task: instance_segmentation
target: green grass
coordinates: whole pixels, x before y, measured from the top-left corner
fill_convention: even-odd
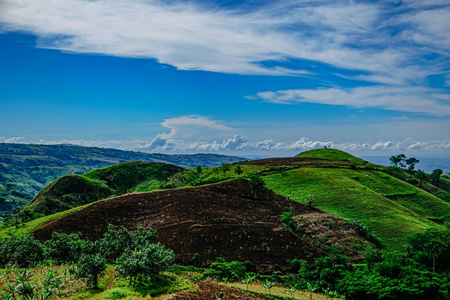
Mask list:
[[[34,291],[36,295],[40,295],[43,289],[43,283],[50,269],[55,272],[55,277],[63,275],[60,281],[65,283],[61,290],[52,295],[50,299],[58,299],[81,300],[88,299],[93,300],[110,299],[108,300],[121,299],[133,300],[142,299],[153,299],[174,293],[186,290],[195,290],[195,285],[190,281],[182,276],[167,272],[160,275],[154,276],[145,283],[139,283],[134,287],[128,286],[128,282],[125,278],[117,277],[117,273],[114,269],[115,265],[108,265],[104,275],[99,277],[98,288],[87,287],[83,281],[67,273],[64,276],[64,271],[69,269],[70,265],[60,265],[40,266],[32,268],[28,268],[27,271],[31,271],[30,283],[34,286]],[[0,269],[0,291],[7,291],[8,284],[18,285],[14,282],[17,277],[16,271],[20,271],[24,269],[16,269],[7,273],[7,269]]]
[[[340,150],[327,148],[328,149],[316,149],[300,153],[295,157],[314,158],[318,158],[334,160],[342,161],[345,160],[356,163],[360,164],[364,164],[364,160],[363,160],[343,151]]]
[[[85,205],[73,208],[72,209],[57,213],[46,216],[24,223],[17,226],[8,226],[2,225],[0,228],[0,237],[6,237],[12,235],[17,236],[26,233],[30,233],[34,231],[51,221],[64,216],[70,213],[80,210],[85,207],[92,204],[87,204]]]
[[[137,162],[127,162],[95,170],[82,175],[69,175],[61,177],[44,188],[26,207],[36,213],[40,213],[46,215],[56,212],[65,210],[106,198],[113,195],[119,195],[135,191],[144,192],[156,189],[167,179],[183,169],[179,167],[172,165],[160,163],[144,162],[139,161]]]
[[[449,214],[449,205],[443,201],[433,196],[382,172],[373,170],[329,169],[315,168],[300,168],[295,170],[263,177],[267,186],[275,192],[300,202],[305,202],[310,194],[315,200],[313,205],[329,213],[350,221],[354,219],[360,220],[388,246],[399,250],[406,242],[408,237],[413,234],[424,231],[429,227],[439,227],[441,226],[427,219],[442,218]]]

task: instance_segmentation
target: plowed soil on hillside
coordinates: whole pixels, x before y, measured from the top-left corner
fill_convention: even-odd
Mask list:
[[[81,232],[83,236],[93,240],[100,239],[107,228],[108,224],[123,225],[132,230],[138,225],[148,228],[155,228],[159,235],[158,240],[176,253],[176,262],[182,264],[193,264],[206,267],[219,257],[223,257],[228,260],[251,261],[255,267],[255,271],[264,272],[290,269],[286,259],[300,258],[311,261],[325,254],[308,240],[282,227],[280,218],[283,213],[293,207],[297,216],[310,214],[330,216],[314,208],[295,202],[263,188],[256,193],[256,197],[252,194],[246,180],[233,180],[208,186],[160,191],[138,194],[128,194],[109,200],[95,203],[81,210],[51,222],[33,233],[37,238],[43,240],[49,239],[53,231],[69,233]],[[191,261],[195,253],[199,260]]]

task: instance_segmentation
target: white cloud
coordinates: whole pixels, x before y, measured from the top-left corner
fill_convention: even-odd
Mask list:
[[[104,141],[66,140],[52,141],[40,140],[38,144],[52,145],[59,144],[70,144],[90,147],[113,148],[123,150],[130,150],[151,153],[165,153],[169,154],[192,153],[214,153],[239,155],[243,156],[256,154],[268,156],[277,155],[283,155],[287,156],[313,149],[322,148],[326,146],[352,153],[359,153],[363,155],[380,154],[390,155],[393,153],[403,152],[432,154],[435,153],[448,154],[450,150],[450,140],[430,141],[419,141],[412,139],[406,139],[402,141],[378,141],[373,143],[363,142],[346,142],[313,140],[303,137],[296,141],[290,142],[269,140],[251,141],[245,136],[236,135],[220,142],[216,141],[189,141],[164,137],[160,135],[149,142],[141,140],[127,141],[120,141],[116,140]],[[20,143],[20,140],[10,142]]]
[[[441,116],[450,116],[450,95],[442,91],[429,88],[404,86],[369,86],[367,87],[359,87],[347,89],[338,88],[306,89],[270,91],[260,92],[252,96],[246,96],[250,99],[260,99],[268,102],[282,104],[305,103],[312,103],[334,105],[348,106],[358,108],[364,108],[366,107],[400,111],[414,113],[420,113]]]
[[[23,137],[11,137],[9,138],[5,137],[1,137],[0,135],[0,143],[19,143],[25,138]]]
[[[441,72],[443,58],[428,59],[426,63],[420,61],[425,54],[429,54],[427,45],[432,43],[434,52],[448,53],[448,5],[438,9],[419,5],[417,1],[409,2],[396,10],[388,3],[379,3],[348,1],[269,1],[261,7],[252,10],[205,8],[194,2],[167,2],[155,0],[110,1],[104,0],[91,1],[83,0],[3,0],[0,4],[0,20],[4,31],[25,31],[39,36],[38,46],[80,53],[97,53],[117,56],[151,58],[184,70],[203,70],[228,73],[285,75],[306,74],[315,75],[298,65],[293,67],[269,67],[259,64],[265,61],[284,61],[288,59],[303,59],[328,64],[339,68],[362,71],[359,78],[376,82],[391,83],[422,82],[426,76]],[[410,32],[418,32],[414,37]]]
[[[212,120],[206,117],[202,116],[182,116],[180,117],[166,119],[160,124],[164,127],[170,129],[170,133],[166,134],[163,134],[163,136],[168,138],[181,137],[187,137],[194,136],[200,134],[204,135],[206,131],[210,130],[217,134],[217,131],[228,132],[232,131],[233,129],[222,124],[218,121]]]

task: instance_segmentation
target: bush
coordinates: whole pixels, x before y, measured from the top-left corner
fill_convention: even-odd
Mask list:
[[[84,278],[87,282],[88,285],[92,285],[95,288],[97,288],[98,276],[104,274],[106,267],[106,259],[99,254],[94,255],[92,254],[82,254],[78,262],[77,266],[77,270],[76,274],[78,278]]]
[[[40,262],[44,260],[44,256],[43,245],[37,240],[29,234],[25,234],[17,237],[11,237],[0,241],[0,265],[15,264],[21,267],[26,267],[33,263]]]
[[[87,240],[81,239],[81,233],[74,234],[76,233],[69,234],[53,232],[52,238],[44,243],[45,247],[45,254],[46,258],[54,261],[57,263],[67,263],[74,262],[78,261],[82,253],[87,253],[91,254],[98,251],[94,248],[98,245],[94,243]]]
[[[130,233],[123,225],[119,230],[118,227],[110,224],[107,231],[105,232],[103,238],[99,242],[100,251],[108,260],[113,261],[119,257],[128,249],[133,250],[138,249],[142,249],[146,247],[153,241],[157,238],[157,231],[151,228],[147,230],[140,226],[137,227],[137,233]]]
[[[117,265],[116,269],[122,277],[130,277],[130,285],[135,286],[137,280],[144,280],[165,270],[170,267],[173,263],[175,256],[172,250],[167,249],[159,243],[148,245],[141,250],[133,250],[127,249],[117,260]]]
[[[208,270],[204,273],[203,277],[205,278],[209,276],[216,278],[220,280],[226,279],[228,281],[238,281],[245,276],[246,268],[244,263],[236,261],[227,262],[225,259],[220,257],[221,258],[217,258],[216,262],[213,262]]]

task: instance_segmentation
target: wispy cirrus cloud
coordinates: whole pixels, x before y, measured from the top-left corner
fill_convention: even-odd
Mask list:
[[[270,91],[259,92],[255,95],[246,97],[250,99],[259,99],[268,102],[282,104],[310,103],[347,106],[357,108],[374,108],[432,115],[439,116],[450,116],[450,95],[444,91],[432,89],[424,87],[398,86],[380,86],[371,86],[351,88],[345,89],[336,87],[332,88],[310,89],[301,89]]]
[[[185,70],[204,70],[218,72],[244,74],[293,75],[300,74],[314,76],[317,71],[307,67],[308,61],[324,63],[345,70],[358,70],[359,79],[375,82],[403,84],[420,82],[431,74],[438,74],[445,68],[442,64],[448,57],[448,13],[450,5],[444,2],[427,6],[420,1],[407,1],[397,7],[388,2],[320,1],[272,1],[250,10],[235,5],[231,8],[203,6],[195,2],[173,1],[134,1],[39,0],[2,0],[0,18],[3,31],[25,31],[39,36],[38,47],[56,49],[80,53],[96,53],[115,56],[153,58],[160,62]],[[268,65],[261,62],[285,62],[295,59],[304,60],[301,64]],[[431,52],[441,54],[430,59]]]

